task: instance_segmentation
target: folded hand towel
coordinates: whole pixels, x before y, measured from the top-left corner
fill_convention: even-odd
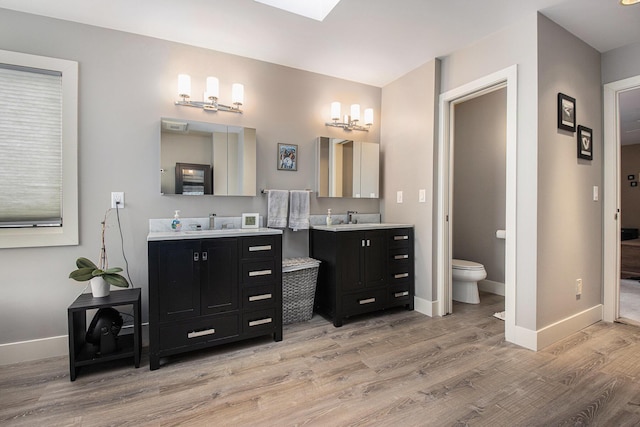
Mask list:
[[[285,228],[287,223],[287,216],[289,197],[289,192],[286,190],[269,190],[268,195],[268,216],[267,227],[276,228]]]
[[[309,214],[310,210],[309,203],[309,191],[304,191],[292,190],[290,193],[289,227],[295,231],[302,229],[309,229]]]

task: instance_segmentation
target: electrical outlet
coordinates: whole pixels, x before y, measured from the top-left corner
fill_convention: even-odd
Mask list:
[[[577,279],[576,282],[576,296],[580,296],[582,293],[582,279]]]
[[[397,203],[403,203],[403,192],[401,191],[397,191]]]
[[[111,192],[111,208],[116,208],[121,209],[125,207],[124,202],[124,192]]]

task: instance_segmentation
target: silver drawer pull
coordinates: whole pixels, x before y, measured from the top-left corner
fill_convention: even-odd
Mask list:
[[[272,270],[268,269],[269,270],[265,270],[253,271],[249,272],[249,277],[262,276],[266,275],[270,275],[272,274]]]
[[[266,293],[268,294],[257,295],[249,296],[248,300],[251,301],[249,302],[264,300],[273,298],[271,293]]]
[[[408,240],[409,237],[406,235],[396,235],[395,237],[394,235],[394,240],[398,241],[399,240]]]
[[[249,247],[249,252],[260,251],[268,251],[272,249],[272,246],[270,245],[264,245],[262,246],[253,246]]]
[[[268,318],[261,319],[259,320],[251,321],[247,324],[251,327],[260,325],[267,324],[272,322],[272,318],[268,317]]]
[[[187,336],[188,336],[189,339],[203,336],[215,334],[215,329],[211,328],[213,329],[209,329],[200,331],[195,331],[189,332]]]
[[[396,278],[396,279],[409,277],[409,273],[402,273],[398,274],[396,274],[395,273],[394,278]]]
[[[362,305],[372,303],[373,303],[377,300],[374,298],[369,298],[367,299],[359,300],[359,304]]]
[[[403,292],[398,292],[393,295],[397,298],[405,296],[408,296],[409,294],[408,290]]]
[[[407,254],[403,254],[401,255],[395,255],[394,258],[396,260],[404,259],[408,259],[409,257],[409,255]]]

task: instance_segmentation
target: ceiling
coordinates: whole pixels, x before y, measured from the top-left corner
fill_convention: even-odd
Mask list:
[[[509,25],[538,10],[601,52],[640,41],[640,5],[623,7],[613,0],[341,0],[322,22],[289,13],[252,0],[78,0],[0,0],[0,7],[154,37],[193,45],[381,87],[434,58],[445,56]]]
[[[322,22],[283,11],[252,0],[55,0],[0,0],[0,7],[179,42],[381,87],[434,58],[447,55],[539,11],[599,51],[604,52],[629,44],[640,42],[640,4],[624,7],[617,0],[341,0]],[[621,95],[621,143],[626,144],[640,143],[640,89]]]

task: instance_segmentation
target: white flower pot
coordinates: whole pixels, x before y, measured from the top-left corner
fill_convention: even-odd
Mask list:
[[[96,297],[104,297],[110,295],[110,286],[102,277],[98,276],[91,279],[90,280],[91,287],[93,296]]]

